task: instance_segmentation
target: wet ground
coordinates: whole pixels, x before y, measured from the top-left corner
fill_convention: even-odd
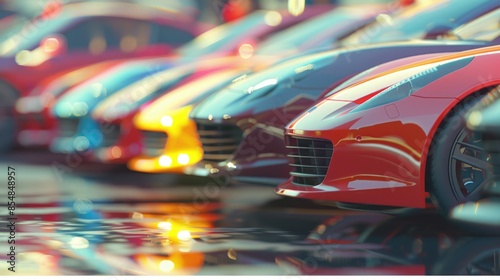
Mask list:
[[[97,275],[101,274],[128,275],[256,275],[340,274],[500,274],[500,238],[479,236],[463,231],[463,227],[451,223],[432,210],[410,212],[399,216],[343,210],[306,201],[282,198],[274,194],[274,187],[236,182],[227,186],[221,186],[210,180],[172,175],[136,173],[121,167],[80,162],[78,158],[69,158],[35,150],[15,152],[1,156],[0,165],[0,235],[0,275],[12,275],[8,268],[15,269],[17,275]],[[8,210],[8,166],[15,169],[15,209]],[[14,263],[10,263],[13,251],[15,255]],[[13,231],[11,221],[16,221]]]

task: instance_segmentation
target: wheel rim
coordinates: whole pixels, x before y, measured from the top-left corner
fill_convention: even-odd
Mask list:
[[[467,201],[476,201],[480,196],[481,191],[484,186],[487,177],[491,169],[490,163],[488,162],[490,155],[485,152],[482,146],[482,140],[474,138],[465,131],[463,128],[453,143],[451,156],[449,162],[449,173],[451,177],[452,189],[456,199],[460,202]]]

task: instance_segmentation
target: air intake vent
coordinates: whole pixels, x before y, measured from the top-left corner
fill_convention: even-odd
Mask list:
[[[312,186],[319,185],[324,179],[326,175],[333,151],[333,145],[330,141],[321,139],[305,138],[287,136],[286,139],[287,148],[290,150],[290,154],[288,155],[292,160],[291,166],[293,171],[289,173],[293,176],[293,183],[305,186]]]
[[[204,151],[204,160],[211,162],[220,162],[229,159],[241,143],[243,133],[236,125],[228,124],[202,123],[197,121],[198,132]]]
[[[76,135],[78,128],[80,119],[78,118],[59,118],[57,119],[58,125],[58,129],[57,133],[58,137],[73,137]]]
[[[164,152],[164,151],[168,138],[167,134],[163,132],[149,131],[141,131],[142,137],[143,149],[143,154],[147,156],[154,157],[161,156]]]
[[[100,124],[99,127],[101,131],[103,138],[102,146],[106,148],[116,145],[119,139],[121,133],[121,129],[120,125],[116,124]]]

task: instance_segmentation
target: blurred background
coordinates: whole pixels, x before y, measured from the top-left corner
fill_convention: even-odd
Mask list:
[[[498,51],[500,20],[498,0],[159,0],[0,0],[0,182],[15,182],[15,188],[0,189],[0,275],[14,275],[8,269],[15,265],[17,275],[358,275],[500,274],[500,240],[485,233],[498,233],[497,200],[484,212],[487,222],[462,218],[478,209],[475,201],[465,205],[466,213],[452,205],[445,209],[454,213],[452,218],[426,192],[420,198],[421,209],[399,197],[395,205],[354,209],[327,201],[278,196],[274,188],[290,179],[291,168],[284,139],[285,126],[336,91],[407,65],[445,55],[485,48],[485,53]],[[6,227],[10,216],[17,216],[15,264],[6,254],[12,249],[2,236],[13,235]],[[464,169],[486,182],[486,171],[466,165]],[[498,85],[488,84],[487,92],[497,100]],[[486,196],[498,197],[498,191],[489,191]],[[16,206],[13,213],[8,210],[13,201]],[[5,172],[14,168],[14,177]],[[487,77],[477,82],[486,84]]]

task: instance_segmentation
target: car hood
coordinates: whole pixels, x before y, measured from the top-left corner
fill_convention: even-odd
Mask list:
[[[356,74],[382,63],[410,56],[432,53],[460,51],[475,48],[484,47],[485,43],[449,41],[409,41],[396,43],[384,43],[353,48],[345,48],[304,56],[283,62],[268,69],[249,76],[241,80],[209,97],[196,106],[190,116],[195,119],[210,119],[217,122],[222,120],[227,115],[234,117],[251,114],[256,114],[268,110],[286,106],[290,101],[286,94],[293,90],[297,90],[310,95],[315,101],[330,89]]]
[[[411,86],[414,90],[418,90],[418,83],[413,83],[418,79],[424,79],[429,74],[438,73],[440,65],[446,64],[451,61],[467,61],[468,64],[474,57],[474,55],[458,57],[455,55],[447,55],[440,58],[427,60],[420,63],[416,63],[406,67],[402,67],[402,70],[389,72],[376,77],[370,78],[366,81],[357,83],[342,90],[324,99],[309,109],[290,123],[287,127],[287,131],[296,134],[300,134],[304,131],[311,131],[328,130],[337,125],[349,123],[355,124],[358,118],[364,114],[364,111],[354,113],[353,109],[369,101],[380,93],[391,94],[390,90],[406,85]],[[442,76],[438,74],[437,79]]]
[[[246,67],[241,65],[235,66],[236,60],[232,57],[224,57],[218,58],[210,59],[184,64],[153,74],[146,78],[131,84],[98,104],[92,114],[94,118],[102,119],[108,121],[112,121],[134,113],[144,104],[161,96],[165,96],[159,99],[168,100],[162,104],[164,110],[178,108],[189,104],[204,94],[212,93],[211,90],[220,89],[219,85],[223,83],[226,85],[246,71],[248,71]]]
[[[324,53],[315,54],[290,60],[257,73],[242,77],[231,85],[204,100],[194,111],[192,116],[204,118],[211,115],[215,118],[221,118],[226,114],[236,114],[241,110],[245,110],[251,108],[258,110],[255,105],[260,104],[262,100],[270,97],[278,89],[282,89],[296,84],[319,69],[331,64],[336,60],[337,52],[322,52]],[[312,89],[321,90],[314,83],[306,86]]]
[[[149,76],[174,66],[175,64],[172,60],[154,60],[127,62],[111,68],[93,79],[88,81],[73,88],[58,100],[53,108],[53,114],[59,117],[80,117],[88,114],[98,103],[117,92],[128,85]]]
[[[161,122],[162,117],[170,115],[174,110],[194,103],[211,94],[216,90],[242,75],[243,75],[245,71],[240,69],[229,69],[225,70],[221,70],[181,86],[162,96],[150,104],[148,104],[140,111],[136,117],[137,121],[146,124],[155,124]]]
[[[177,84],[188,78],[196,69],[191,65],[185,65],[176,67],[150,75],[139,80],[124,87],[98,104],[93,111],[92,114],[94,118],[100,118],[109,121],[123,117],[133,112],[146,102],[175,86]]]

